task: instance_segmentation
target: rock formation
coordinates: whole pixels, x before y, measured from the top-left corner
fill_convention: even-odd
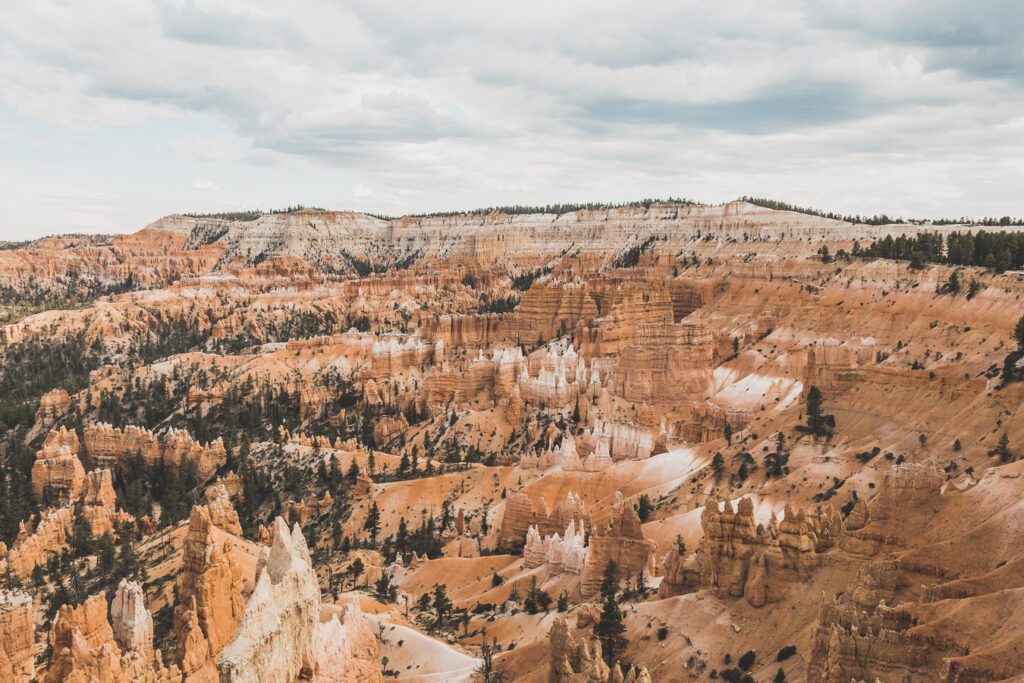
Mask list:
[[[345,609],[340,621],[336,613],[326,621],[318,623],[313,633],[313,653],[317,669],[312,680],[322,683],[383,683],[383,677],[380,665],[379,647],[375,630],[371,622],[361,610],[356,599],[351,599]]]
[[[80,495],[85,477],[85,472],[79,457],[79,442],[77,433],[62,426],[59,430],[51,431],[47,436],[41,449],[37,452],[31,475],[33,494],[38,502],[47,502],[51,504],[62,505],[77,501]]]
[[[600,642],[595,640],[591,648],[586,638],[577,642],[572,636],[564,619],[559,616],[555,620],[549,632],[549,683],[653,683],[646,667],[636,668],[631,666],[624,675],[618,661],[610,668],[603,660]]]
[[[692,560],[686,560],[670,552],[665,561],[667,579],[662,590],[663,595],[682,592],[687,585],[692,589],[706,587],[721,595],[744,596],[751,605],[758,606],[781,599],[788,587],[805,579],[811,570],[821,563],[821,554],[835,545],[844,533],[843,521],[829,504],[810,511],[797,511],[787,504],[781,520],[773,517],[767,527],[755,521],[753,502],[744,496],[737,505],[714,498],[709,499],[702,514],[701,522],[704,535]]]
[[[632,503],[622,498],[621,494],[617,492],[610,521],[605,525],[595,524],[590,537],[590,546],[585,561],[581,578],[581,594],[586,598],[596,594],[601,582],[606,565],[610,560],[614,560],[619,568],[620,576],[628,572],[636,575],[641,571],[646,572],[648,576],[652,575],[654,568],[654,552],[657,545],[644,537],[640,520]]]
[[[213,525],[233,535],[241,537],[243,533],[238,515],[232,504],[226,488],[223,483],[216,483],[205,491],[204,496],[205,504],[208,511]]]
[[[89,522],[92,534],[97,537],[114,531],[116,496],[113,486],[112,472],[108,469],[91,470],[86,476],[82,498],[83,508],[83,514]]]
[[[542,496],[536,504],[524,491],[507,496],[498,539],[499,547],[510,548],[526,542],[526,537],[531,526],[536,527],[539,534],[545,536],[562,532],[570,522],[574,523],[576,529],[585,529],[589,524],[589,516],[579,496],[572,493],[567,494],[565,503],[549,513],[546,502]]]
[[[154,652],[152,647],[153,619],[145,605],[141,588],[137,583],[121,581],[112,605],[113,628],[107,621],[107,601],[102,595],[93,595],[78,607],[62,606],[54,623],[51,636],[53,656],[43,680],[47,683],[92,683],[99,681],[117,683],[176,683],[181,680],[181,674],[177,667],[165,667],[159,654]]]
[[[668,439],[674,442],[697,444],[724,437],[727,425],[735,435],[745,429],[753,417],[752,411],[748,410],[723,408],[707,401],[694,401],[683,405],[682,410],[666,415],[664,428]]]
[[[31,596],[25,593],[16,591],[2,591],[0,595],[0,680],[16,683],[27,683],[35,678],[34,655],[35,657],[32,601]]]
[[[236,632],[221,654],[218,664],[221,681],[233,683],[257,682],[290,683],[303,673],[308,675],[314,672],[313,632],[319,622],[320,594],[317,579],[312,567],[305,539],[298,524],[289,532],[284,520],[278,516],[275,522],[274,540],[270,548],[262,551],[258,562],[256,585],[247,603]]]
[[[654,449],[654,437],[650,429],[625,421],[602,421],[597,422],[593,428],[585,433],[582,438],[583,450],[584,454],[591,454],[585,467],[592,472],[603,468],[594,468],[588,465],[590,458],[609,459],[613,461],[644,459],[650,457]]]
[[[871,611],[863,610],[852,604],[848,597],[841,596],[831,600],[823,600],[819,613],[818,625],[812,638],[812,648],[808,665],[807,679],[809,683],[846,683],[852,680],[928,680],[929,661],[932,656],[931,650],[923,641],[916,641],[908,631],[914,625],[912,615],[897,609],[889,608],[883,603]],[[950,681],[965,680],[991,680],[995,679],[943,678]]]
[[[195,464],[197,474],[202,481],[206,479],[228,459],[222,440],[218,439],[206,445],[197,442],[185,430],[173,429],[159,435],[143,428],[129,425],[123,428],[117,428],[102,423],[85,428],[83,436],[85,453],[95,466],[116,469],[122,466],[125,460],[139,455],[148,467],[162,466],[175,468],[183,458]]]
[[[370,476],[361,467],[353,489],[353,494],[356,499],[372,498],[374,491],[374,483]]]
[[[940,490],[946,480],[942,472],[929,461],[914,464],[906,463],[899,465],[885,473],[878,495],[870,507],[855,508],[851,514],[853,522],[841,545],[844,550],[852,554],[867,557],[875,556],[885,547],[903,547],[911,540],[913,532],[903,528],[901,510],[912,508],[926,514],[937,509],[940,499]]]
[[[585,543],[585,535],[582,529],[577,530],[575,521],[570,521],[565,530],[564,537],[560,537],[558,533],[542,538],[535,525],[530,527],[524,549],[524,567],[535,568],[546,564],[550,574],[568,573],[580,575],[586,560],[587,550]]]
[[[124,679],[121,663],[121,652],[114,640],[113,632],[107,620],[107,604],[103,595],[93,595],[77,608],[66,604],[60,608],[52,629],[51,642],[54,654],[44,679],[45,683],[89,683],[94,680],[103,681],[119,681]]]
[[[672,403],[701,396],[710,382],[713,365],[713,339],[710,328],[702,322],[687,319],[673,325],[670,320],[641,324],[636,330],[633,342],[621,350],[612,376],[610,388],[615,394],[635,403]]]
[[[145,604],[144,595],[140,584],[122,579],[118,587],[110,608],[113,637],[125,653],[135,653],[142,660],[148,663],[153,653],[153,619]]]
[[[174,615],[174,630],[178,644],[177,661],[183,673],[192,681],[216,680],[216,658],[235,632],[243,611],[242,582],[241,573],[230,553],[215,541],[209,512],[205,506],[194,506],[191,512],[187,533],[185,538],[177,604]]]
[[[0,569],[7,569],[24,578],[28,578],[36,565],[45,562],[50,553],[58,553],[66,548],[71,534],[74,517],[74,510],[71,506],[44,511],[34,530],[29,532],[24,522],[21,523],[19,533],[7,554],[5,559],[0,558]]]

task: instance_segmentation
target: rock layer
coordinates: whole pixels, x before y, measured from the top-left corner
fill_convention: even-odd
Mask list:
[[[297,524],[290,533],[283,519],[279,517],[275,520],[274,539],[270,548],[262,550],[257,567],[256,586],[247,603],[237,630],[221,655],[218,664],[221,681],[225,683],[290,683],[302,674],[311,675],[315,669],[313,634],[318,622],[320,606],[319,586],[312,567],[305,539]]]

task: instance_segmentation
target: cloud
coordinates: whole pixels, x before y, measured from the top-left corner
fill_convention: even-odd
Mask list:
[[[41,0],[0,9],[0,103],[31,121],[55,126],[77,143],[110,127],[143,128],[158,139],[140,141],[179,159],[187,178],[217,177],[225,196],[253,196],[233,184],[264,182],[275,203],[290,204],[301,198],[280,195],[303,187],[282,179],[296,171],[324,176],[323,188],[300,201],[323,205],[338,195],[328,187],[375,188],[373,197],[351,192],[352,202],[388,201],[391,213],[483,204],[626,198],[668,193],[718,201],[739,194],[788,193],[780,198],[843,210],[940,213],[955,197],[966,213],[1024,208],[1009,176],[1021,171],[1020,113],[1024,100],[1024,17],[1012,0],[985,0],[968,4],[951,0],[794,0],[778,3],[737,0],[725,3],[589,0],[498,4],[453,0],[414,4],[400,0],[296,0],[287,6],[250,0]],[[214,120],[223,130],[189,139],[174,129]],[[153,175],[126,168],[106,190]],[[952,185],[958,191],[937,196],[925,188]],[[126,164],[157,164],[156,158],[127,160]]]
[[[199,178],[195,178],[190,185],[191,189],[202,191],[219,191],[220,187],[214,182],[210,180]]]

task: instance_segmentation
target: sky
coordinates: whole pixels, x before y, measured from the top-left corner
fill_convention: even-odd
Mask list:
[[[838,212],[914,217],[1024,215],[1024,15],[1017,0],[822,0],[622,1],[304,0],[36,0],[0,3],[0,241],[60,233],[135,231],[163,215],[305,205],[390,215],[514,204],[626,200],[673,196],[715,203],[750,194]]]

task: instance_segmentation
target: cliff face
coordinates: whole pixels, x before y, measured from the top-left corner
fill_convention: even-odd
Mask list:
[[[115,428],[107,424],[97,424],[84,429],[84,443],[86,455],[95,466],[117,469],[128,459],[140,454],[144,463],[150,467],[161,466],[169,468],[178,466],[182,459],[195,464],[200,479],[206,479],[226,460],[227,456],[221,438],[206,445],[198,443],[186,431],[173,429],[159,435],[143,428],[130,425],[124,428]]]
[[[217,676],[214,664],[217,657],[234,634],[243,612],[242,584],[241,573],[232,556],[214,541],[209,511],[203,506],[194,506],[191,513],[183,553],[183,562],[178,594],[179,601],[174,613],[174,630],[178,644],[177,661],[184,674],[194,680],[216,680]]]
[[[5,591],[0,594],[0,679],[17,683],[27,683],[35,678],[32,603],[31,595],[20,592]]]
[[[676,324],[662,323],[647,323],[638,327],[632,343],[622,349],[611,377],[610,390],[628,401],[636,403],[672,403],[701,396],[710,383],[713,366],[713,339],[710,329],[702,322],[686,320]]]
[[[502,519],[498,542],[503,547],[513,547],[526,541],[530,528],[534,526],[540,535],[552,535],[562,532],[571,522],[576,529],[583,529],[585,525],[589,526],[589,517],[579,496],[569,493],[564,504],[560,505],[550,512],[542,496],[536,504],[526,493],[521,492],[508,495],[505,505],[505,511]]]
[[[150,575],[145,586],[121,585],[110,608],[111,636],[88,642],[93,629],[83,607],[78,639],[63,632],[53,671],[145,681],[161,675],[157,649],[173,650],[190,682],[257,678],[380,681],[382,667],[421,679],[468,677],[483,628],[503,646],[499,659],[518,681],[545,677],[543,616],[501,611],[508,590],[533,575],[552,598],[565,591],[577,630],[554,645],[555,673],[564,680],[620,683],[631,675],[603,665],[579,630],[594,622],[593,596],[608,560],[661,581],[659,591],[626,602],[627,661],[646,664],[659,679],[696,682],[747,650],[758,653],[753,678],[800,680],[807,661],[820,680],[1011,681],[1024,670],[1024,565],[1019,464],[1024,384],[999,382],[1024,288],[1018,276],[970,268],[958,273],[972,295],[943,293],[953,269],[856,258],[822,262],[818,247],[849,250],[876,235],[958,230],[952,226],[856,226],[735,203],[720,207],[660,205],[549,216],[470,215],[383,220],[345,213],[303,212],[238,222],[172,216],[130,237],[51,239],[0,253],[0,284],[65,294],[76,285],[80,307],[42,311],[0,329],[1,375],[20,367],[19,340],[82,348],[80,392],[40,387],[34,423],[23,441],[38,451],[31,496],[50,505],[18,526],[7,516],[0,565],[29,586],[33,568],[68,548],[77,505],[97,535],[126,520],[126,462],[138,454],[148,467],[143,487],[156,496],[182,458],[194,463],[203,482],[187,494],[204,501],[185,529],[142,518],[136,548]],[[372,609],[317,623],[318,578],[336,598],[352,587]],[[837,427],[830,439],[805,433],[809,387],[818,386]],[[441,583],[470,621],[444,623],[418,600]],[[247,607],[242,578],[251,576],[258,548],[239,538],[243,521],[269,549]],[[387,572],[399,601],[370,603],[366,588]],[[30,649],[7,633],[0,668]],[[173,605],[173,636],[146,616]],[[267,522],[279,514],[303,527],[308,553],[294,531]],[[221,433],[247,457],[235,460],[216,439]],[[645,523],[617,491],[645,504]],[[33,625],[43,640],[45,610],[36,608]],[[377,538],[366,524],[372,505],[379,514]],[[72,284],[74,270],[101,284]],[[402,534],[406,550],[385,567]],[[773,659],[788,644],[799,657]],[[458,508],[454,528],[438,521]],[[29,588],[40,606],[47,588]]]
[[[318,623],[320,606],[320,593],[316,576],[312,568],[306,542],[298,525],[289,532],[283,519],[278,517],[275,522],[273,544],[261,553],[257,569],[256,586],[246,605],[236,632],[222,653],[218,663],[221,681],[236,683],[264,681],[275,683],[290,683],[302,674],[310,675],[316,669],[312,634]],[[353,628],[353,635],[361,635]]]
[[[600,642],[595,640],[591,647],[586,639],[576,640],[569,631],[568,626],[563,618],[557,616],[548,634],[549,644],[549,683],[653,683],[652,678],[645,667],[628,666],[624,675],[618,660],[610,668],[603,660]]]
[[[768,527],[755,522],[753,502],[744,496],[737,505],[712,498],[707,503],[701,517],[701,526],[704,535],[692,560],[688,561],[673,550],[665,557],[666,576],[659,593],[666,596],[706,586],[720,595],[743,597],[755,608],[782,599],[789,588],[802,582],[822,561],[822,555],[840,540],[844,532],[843,520],[830,505],[807,511],[797,511],[787,504],[781,520],[773,516]]]
[[[581,592],[584,597],[590,597],[596,594],[600,586],[607,563],[612,560],[616,562],[621,576],[628,572],[635,576],[644,571],[648,577],[653,575],[655,543],[644,536],[639,518],[631,502],[625,500],[617,492],[610,522],[606,525],[595,524],[590,539],[590,547],[586,557],[581,578]]]
[[[42,448],[37,453],[31,474],[33,493],[38,502],[48,502],[58,505],[67,504],[77,500],[81,492],[85,476],[84,468],[78,456],[80,444],[76,433],[61,426],[60,430],[49,432]]]
[[[360,609],[357,600],[353,599],[348,603],[340,620],[336,614],[326,621],[316,624],[313,635],[313,652],[317,671],[311,680],[321,683],[383,683],[383,675],[381,671],[379,647],[373,623]]]

